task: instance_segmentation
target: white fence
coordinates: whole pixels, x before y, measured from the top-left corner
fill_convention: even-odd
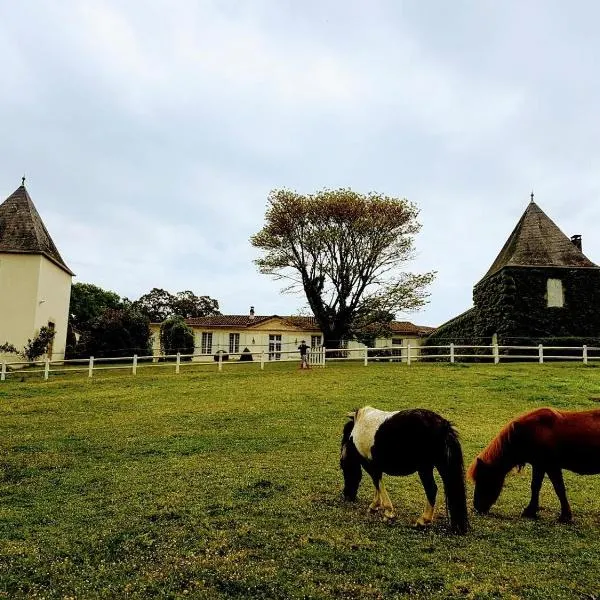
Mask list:
[[[477,345],[413,346],[409,344],[405,347],[397,347],[340,349],[312,348],[309,353],[308,362],[310,367],[325,367],[327,362],[344,361],[361,361],[366,367],[371,362],[395,362],[410,365],[416,362],[463,362],[474,361],[499,363],[503,361],[534,361],[540,363],[548,361],[577,361],[586,364],[595,360],[600,361],[600,347],[577,346],[527,346]],[[40,374],[46,381],[51,374],[80,372],[87,373],[87,378],[92,378],[94,374],[106,370],[123,370],[135,375],[140,368],[161,368],[172,369],[177,375],[182,368],[215,367],[218,371],[238,365],[258,365],[262,371],[269,364],[300,360],[298,351],[285,351],[269,352],[261,351],[259,360],[244,360],[242,353],[227,355],[229,359],[223,360],[223,354],[187,354],[138,356],[103,358],[76,359],[56,361],[45,360],[32,362],[21,361],[1,362],[0,381],[24,374]]]

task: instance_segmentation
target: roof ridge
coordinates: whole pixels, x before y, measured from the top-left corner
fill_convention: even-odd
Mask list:
[[[600,268],[583,254],[583,253],[539,206],[535,201],[531,200],[489,269],[480,281],[484,280],[507,266],[519,266],[591,268]]]
[[[53,241],[23,183],[0,205],[0,252],[26,253],[43,255],[71,275],[75,275],[67,266]]]

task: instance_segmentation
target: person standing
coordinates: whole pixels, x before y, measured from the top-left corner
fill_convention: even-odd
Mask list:
[[[305,369],[309,368],[308,363],[308,350],[309,348],[305,342],[305,340],[302,340],[300,346],[297,347],[300,352],[301,363],[300,368]]]

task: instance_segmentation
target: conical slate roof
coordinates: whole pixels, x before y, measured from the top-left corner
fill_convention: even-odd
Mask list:
[[[75,275],[65,264],[41,219],[24,185],[22,185],[0,205],[0,252],[13,253],[38,254],[43,255],[71,275]]]
[[[588,268],[600,268],[588,259],[583,253],[558,227],[541,209],[536,203],[532,200],[487,273],[482,279],[486,278],[508,266],[538,267],[542,266]]]

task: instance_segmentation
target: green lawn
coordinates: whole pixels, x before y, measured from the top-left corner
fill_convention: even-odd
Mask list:
[[[472,516],[472,533],[462,538],[447,534],[443,495],[434,527],[422,532],[411,526],[424,507],[424,495],[417,476],[385,479],[399,516],[392,526],[366,513],[373,492],[369,478],[363,480],[357,504],[341,501],[342,480],[338,465],[340,435],[347,410],[367,404],[388,410],[420,406],[436,410],[454,422],[461,434],[465,456],[468,463],[512,416],[542,405],[576,409],[597,406],[589,397],[600,396],[600,369],[578,365],[461,365],[335,364],[308,372],[298,370],[296,364],[283,363],[260,370],[257,365],[227,365],[222,372],[187,365],[178,376],[170,369],[140,369],[137,376],[104,371],[89,382],[84,374],[71,374],[44,380],[14,378],[0,385],[0,598],[405,598],[599,598],[600,588],[600,477],[565,476],[575,520],[571,527],[557,524],[558,502],[547,480],[542,490],[540,519],[534,523],[518,517],[528,500],[530,469],[511,475],[497,505],[488,517]]]

